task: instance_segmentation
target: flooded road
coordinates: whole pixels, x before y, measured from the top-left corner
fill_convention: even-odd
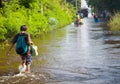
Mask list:
[[[37,39],[34,39],[39,48],[39,56],[37,57],[33,57],[32,72],[31,74],[25,74],[21,76],[17,76],[18,70],[16,67],[18,67],[18,64],[14,67],[10,67],[11,65],[10,64],[14,63],[19,60],[17,55],[16,57],[16,54],[15,57],[13,61],[10,61],[11,57],[9,57],[9,64],[10,69],[6,70],[6,72],[2,74],[3,73],[0,73],[1,75],[0,80],[0,84],[120,84],[120,36],[107,35],[105,29],[104,31],[100,23],[94,23],[92,18],[85,18],[84,21],[84,25],[77,27],[73,26],[72,24],[65,27],[56,31],[51,32],[51,33]],[[14,56],[14,51],[13,54]]]

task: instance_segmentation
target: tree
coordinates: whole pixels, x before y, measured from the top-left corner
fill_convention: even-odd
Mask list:
[[[22,5],[27,8],[30,8],[30,3],[34,2],[34,0],[19,0],[20,5]]]
[[[2,4],[2,0],[0,0],[0,7],[4,6]]]
[[[120,11],[120,7],[119,6],[120,0],[86,0],[89,6],[93,8],[95,12],[96,11],[100,11],[107,10],[112,13],[114,13],[116,11]]]
[[[66,0],[67,2],[71,4],[76,8],[76,0]],[[79,0],[77,0],[77,6],[78,12],[81,8],[81,1]]]

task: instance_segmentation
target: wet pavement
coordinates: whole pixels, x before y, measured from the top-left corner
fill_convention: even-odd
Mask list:
[[[37,57],[33,57],[32,72],[31,74],[26,74],[20,75],[15,73],[17,69],[13,69],[13,73],[11,76],[10,74],[3,76],[3,74],[0,78],[0,84],[120,84],[120,36],[118,36],[108,35],[104,29],[101,27],[102,23],[94,23],[92,18],[85,18],[83,19],[84,23],[85,24],[78,27],[76,27],[72,24],[69,25],[64,28],[54,31],[49,34],[48,34],[43,37],[38,38],[34,40],[37,44],[39,48],[39,56]]]

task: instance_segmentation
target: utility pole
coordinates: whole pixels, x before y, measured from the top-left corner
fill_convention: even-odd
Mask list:
[[[78,12],[77,1],[77,0],[76,1],[76,14]]]

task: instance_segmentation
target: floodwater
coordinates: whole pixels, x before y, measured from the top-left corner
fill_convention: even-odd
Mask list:
[[[16,55],[14,49],[12,51],[10,56],[5,57],[5,52],[8,47],[7,45],[5,46],[2,45],[0,53],[2,55],[0,58],[0,84],[120,84],[120,36],[115,36],[107,34],[106,32],[101,25],[103,23],[94,23],[92,18],[85,18],[84,20],[83,18],[84,24],[84,25],[77,27],[76,27],[72,24],[67,26],[64,28],[54,31],[50,32],[50,33],[40,37],[33,40],[36,45],[38,45],[39,51],[39,56],[37,57],[33,57],[33,61],[31,71],[33,73],[27,74],[19,74],[18,67],[20,63],[20,59],[18,55]]]

